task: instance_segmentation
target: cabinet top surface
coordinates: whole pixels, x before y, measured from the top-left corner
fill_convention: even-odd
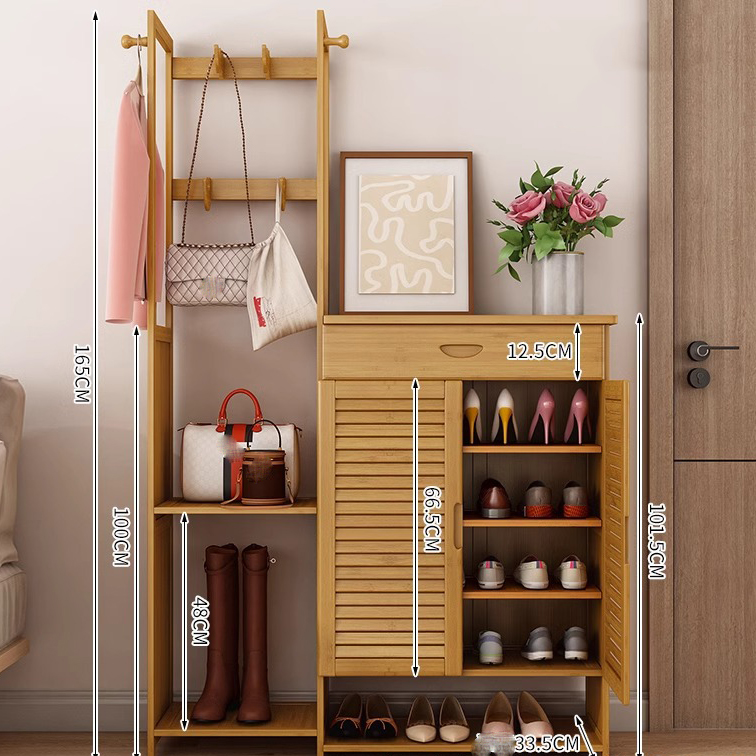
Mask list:
[[[539,325],[550,324],[561,325],[578,323],[588,325],[615,325],[618,321],[618,315],[481,315],[459,314],[363,314],[329,315],[324,316],[324,324],[329,325],[494,325]]]

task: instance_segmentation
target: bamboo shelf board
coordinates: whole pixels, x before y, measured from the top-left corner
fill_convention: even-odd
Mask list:
[[[324,752],[382,752],[463,752],[470,753],[474,742],[475,733],[479,731],[480,722],[475,720],[470,721],[471,735],[468,739],[459,743],[446,743],[439,738],[429,743],[419,743],[411,740],[405,736],[406,719],[396,717],[396,721],[400,734],[395,738],[369,740],[365,738],[351,739],[341,739],[326,735],[323,748]]]
[[[463,453],[468,454],[600,454],[602,450],[601,446],[597,444],[567,445],[563,444],[535,445],[524,445],[487,445],[463,446]]]
[[[180,515],[185,512],[188,516],[199,515],[310,515],[317,513],[316,498],[304,498],[296,500],[292,506],[263,506],[232,504],[225,505],[218,503],[188,502],[178,498],[169,500],[155,507],[154,512],[156,516],[167,514],[175,514]]]
[[[616,325],[619,318],[615,315],[546,316],[518,315],[480,315],[458,314],[382,314],[375,315],[359,314],[336,315],[324,315],[324,325],[397,325],[401,324],[460,325],[573,325],[577,323],[584,325]]]
[[[429,743],[419,743],[409,740],[404,734],[406,720],[396,719],[400,734],[397,738],[382,740],[352,739],[338,739],[326,735],[323,748],[323,752],[341,752],[346,753],[369,752],[461,752],[470,753],[474,743],[475,735],[479,730],[480,721],[470,719],[471,737],[460,743],[446,743],[439,738]],[[571,718],[554,718],[550,720],[556,735],[579,735]],[[603,746],[596,730],[587,719],[583,717],[587,736],[597,754],[603,752]],[[587,746],[580,738],[580,753],[588,752]]]
[[[565,518],[561,517],[549,518],[527,518],[520,516],[500,519],[484,518],[476,512],[464,512],[463,526],[471,528],[601,528],[601,518],[596,517],[578,518]]]
[[[463,599],[504,600],[570,599],[574,600],[587,599],[597,600],[601,598],[601,592],[599,588],[589,584],[584,590],[572,590],[563,588],[559,584],[552,581],[548,588],[538,590],[525,588],[509,577],[502,589],[480,589],[475,580],[468,578],[465,583],[463,594]]]
[[[211,195],[211,200],[226,201],[230,200],[243,201],[247,200],[244,185],[244,179],[220,178],[212,178]],[[315,201],[317,197],[316,179],[296,178],[286,178],[286,201],[295,200],[304,200]],[[251,201],[268,200],[275,201],[278,179],[248,179],[249,197]],[[174,179],[172,183],[172,199],[177,202],[184,202],[186,198],[188,179]],[[198,177],[193,179],[190,189],[189,200],[204,200],[204,189],[203,178]]]
[[[181,729],[181,704],[175,701],[161,719],[155,729],[155,736],[190,737],[317,737],[317,706],[316,702],[298,703],[272,703],[272,718],[270,722],[250,725],[239,724],[236,720],[236,711],[230,712],[224,722],[205,724],[190,722],[186,732]],[[193,704],[189,705],[190,720]]]
[[[488,677],[602,677],[601,667],[598,661],[592,658],[586,661],[568,661],[556,655],[553,660],[539,661],[530,661],[523,658],[518,650],[505,650],[503,663],[499,665],[489,665],[481,664],[478,660],[477,654],[469,654],[465,656],[462,676]]]
[[[573,736],[578,734],[573,718],[569,718],[557,717],[550,720],[554,730],[555,735],[568,735]],[[581,715],[584,723],[586,734],[594,750],[598,753],[603,753],[603,744],[596,730],[587,717]],[[588,749],[581,737],[579,753],[587,753]]]
[[[298,79],[315,80],[317,76],[317,57],[296,57],[290,58],[270,56],[270,79]],[[210,57],[173,57],[173,80],[196,79],[204,80],[210,61]],[[262,57],[240,57],[232,56],[233,63],[238,79],[266,79]],[[232,72],[227,60],[223,58],[223,78],[233,82]],[[214,67],[210,74],[210,79],[220,79]]]
[[[14,664],[29,653],[30,647],[28,639],[21,637],[12,642],[0,651],[0,673]]]

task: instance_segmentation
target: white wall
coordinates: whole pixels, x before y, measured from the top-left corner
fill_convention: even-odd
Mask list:
[[[609,176],[610,211],[628,218],[611,241],[586,241],[586,312],[619,314],[620,322],[612,331],[612,375],[630,379],[634,373],[634,316],[646,303],[646,0],[520,3],[496,1],[324,0],[331,34],[349,33],[351,48],[332,52],[332,165],[340,150],[467,149],[474,151],[475,274],[476,310],[481,313],[529,312],[529,270],[520,285],[494,275],[499,240],[484,221],[492,212],[491,198],[512,199],[518,176],[530,173],[533,163],[579,167],[593,181]],[[28,393],[24,452],[21,466],[18,545],[29,580],[28,632],[32,654],[0,677],[0,725],[8,727],[88,726],[85,692],[90,685],[90,411],[71,402],[71,344],[91,342],[92,145],[91,60],[92,5],[78,0],[64,4],[46,2],[16,5],[5,17],[15,32],[6,39],[5,115],[2,121],[4,243],[1,248],[0,372],[20,377]],[[267,416],[296,422],[305,429],[305,493],[314,489],[315,353],[313,332],[297,335],[252,355],[244,310],[178,312],[176,423],[213,419],[225,391],[243,384],[259,393]],[[101,324],[102,687],[113,704],[112,727],[128,727],[126,694],[130,686],[130,575],[109,567],[109,510],[131,501],[132,339],[129,328]],[[273,571],[271,687],[292,694],[312,693],[314,686],[314,523],[299,517],[279,528],[268,518],[247,518],[231,533],[226,519],[191,523],[191,591],[203,592],[202,550],[209,542],[268,543],[279,560]],[[152,3],[173,36],[177,55],[207,55],[215,42],[234,55],[258,55],[262,42],[276,55],[314,55],[316,3],[309,0],[239,4],[230,0],[170,2]],[[311,176],[315,170],[315,92],[309,82],[243,83],[251,176]],[[137,53],[120,48],[120,35],[145,33],[145,3],[100,4],[100,284],[105,280],[114,124],[122,89],[134,72]],[[235,99],[229,86],[211,87],[196,175],[241,176]],[[208,215],[195,203],[188,228],[196,241],[244,239],[245,215],[241,206],[214,207]],[[176,176],[186,175],[200,88],[196,81],[176,84]],[[314,281],[314,208],[291,203],[283,219],[310,281]],[[265,202],[253,208],[259,238],[268,234],[273,208]],[[192,689],[202,687],[202,655],[192,655]],[[232,415],[247,414],[240,399]]]

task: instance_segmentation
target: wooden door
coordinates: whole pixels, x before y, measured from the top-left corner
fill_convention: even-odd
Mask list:
[[[629,472],[628,381],[604,381],[602,385],[601,404],[601,427],[602,463],[601,490],[602,540],[603,551],[601,584],[603,625],[601,659],[606,679],[622,703],[629,704],[631,671],[630,648],[630,574],[628,560]]]
[[[413,651],[412,389],[410,381],[325,381],[321,383],[319,462],[319,674],[326,676],[373,675],[412,676]],[[419,663],[421,675],[461,674],[461,601],[462,573],[458,558],[462,545],[454,543],[452,522],[455,514],[447,488],[447,420],[460,430],[452,453],[460,457],[450,481],[457,488],[461,474],[461,383],[450,391],[448,407],[444,381],[424,381],[419,388],[419,502],[423,511],[423,490],[430,485],[441,490],[441,507],[430,510],[441,515],[440,527],[427,533],[429,539],[438,537],[440,550],[424,553],[425,542],[422,519],[419,533]],[[456,613],[448,614],[447,605],[456,595]]]
[[[686,728],[756,728],[756,699],[752,692],[756,656],[753,627],[752,543],[756,542],[756,519],[750,515],[756,472],[756,409],[750,385],[756,372],[756,257],[750,229],[756,191],[750,178],[756,168],[756,54],[756,4],[750,0],[650,0],[651,111],[650,142],[650,286],[649,500],[666,505],[667,533],[658,536],[667,544],[667,580],[649,580],[650,704],[651,726],[655,729]],[[694,341],[740,349],[710,352],[704,361],[691,360],[687,347]],[[688,375],[693,369],[706,369],[711,382],[703,389],[689,386]]]

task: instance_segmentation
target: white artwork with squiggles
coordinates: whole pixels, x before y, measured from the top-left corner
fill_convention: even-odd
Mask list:
[[[359,294],[453,294],[455,290],[454,227],[454,175],[359,175]]]

